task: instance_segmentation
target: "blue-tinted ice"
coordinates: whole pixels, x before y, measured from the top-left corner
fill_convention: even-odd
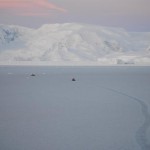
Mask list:
[[[0,150],[149,150],[150,148],[150,71],[150,67],[0,67]],[[72,82],[72,78],[76,78],[76,82]],[[35,74],[35,76],[30,75]]]

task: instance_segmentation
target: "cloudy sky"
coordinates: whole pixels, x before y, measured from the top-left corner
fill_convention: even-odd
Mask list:
[[[150,0],[0,0],[0,24],[14,24],[21,25],[29,27],[39,27],[43,24],[54,23],[77,22],[101,25],[101,26],[105,26],[122,27],[129,31],[150,31]]]

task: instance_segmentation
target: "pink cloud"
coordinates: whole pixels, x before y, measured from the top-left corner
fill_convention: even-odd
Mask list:
[[[33,16],[46,16],[50,15],[50,10],[53,11],[51,10],[63,13],[67,12],[67,10],[56,5],[52,3],[48,2],[48,0],[0,0],[0,9],[4,9],[9,11],[10,13],[10,11],[15,12],[16,15]]]
[[[41,7],[50,9],[54,9],[62,12],[66,12],[66,10],[60,7],[48,2],[48,0],[36,0],[37,5],[39,5]]]
[[[37,13],[39,12],[25,12],[17,15],[22,16],[37,16],[41,17],[45,16],[44,17],[49,16],[51,15],[45,12],[42,13],[42,12]]]

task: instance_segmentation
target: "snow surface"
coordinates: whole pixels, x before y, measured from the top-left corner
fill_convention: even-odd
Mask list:
[[[128,64],[138,64],[150,65],[150,33],[131,33],[121,28],[114,28],[97,26],[84,24],[70,23],[63,24],[50,24],[44,25],[37,29],[32,29],[23,27],[6,25],[0,25],[0,65],[6,64],[10,65],[11,64],[31,64],[35,62],[41,63],[63,64],[72,64],[76,65],[84,63],[88,65],[93,63],[99,65],[105,65]]]
[[[0,67],[0,149],[3,150],[82,150],[150,150],[150,91],[150,67],[8,67]],[[72,82],[72,78],[76,78],[76,82]],[[32,73],[37,76],[31,76]]]

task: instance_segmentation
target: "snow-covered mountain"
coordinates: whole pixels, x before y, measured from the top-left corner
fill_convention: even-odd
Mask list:
[[[4,25],[0,25],[0,64],[10,63],[17,62],[49,62],[54,64],[57,62],[61,63],[70,64],[73,62],[80,64],[80,62],[92,63],[104,65],[107,64],[150,64],[150,33],[130,33],[120,28],[114,28],[89,25],[72,23],[67,23],[65,24],[50,24],[44,25],[37,29],[32,29],[18,26]]]

